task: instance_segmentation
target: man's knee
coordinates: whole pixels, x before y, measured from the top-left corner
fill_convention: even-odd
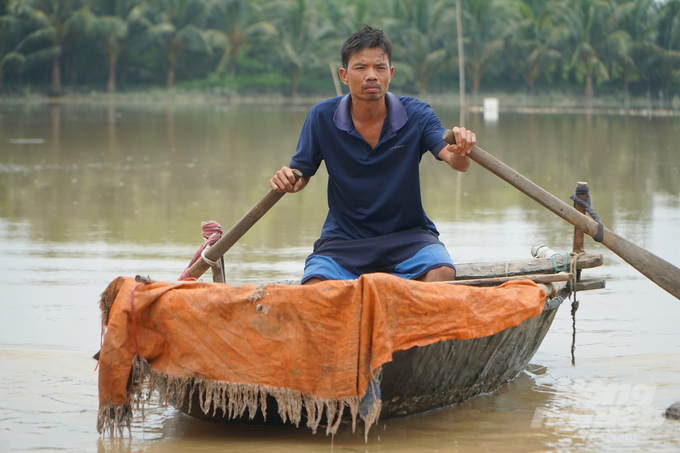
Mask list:
[[[451,281],[455,279],[456,271],[452,268],[448,266],[443,266],[436,268],[432,269],[422,276],[418,280],[426,282]]]
[[[323,281],[320,279],[315,277],[311,277],[302,284],[305,285],[313,284]]]

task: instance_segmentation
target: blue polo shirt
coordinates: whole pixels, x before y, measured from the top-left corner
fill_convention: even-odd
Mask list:
[[[387,114],[377,146],[373,149],[355,129],[350,112],[351,96],[338,97],[321,102],[312,108],[303,126],[296,152],[289,165],[300,170],[306,178],[315,174],[322,160],[325,162],[329,177],[327,193],[329,210],[320,238],[355,239],[367,239],[412,229],[429,230],[436,238],[439,234],[434,224],[426,215],[422,206],[419,175],[419,164],[423,154],[430,150],[436,158],[446,143],[441,139],[444,129],[430,106],[411,97],[399,97],[387,92],[386,97]]]

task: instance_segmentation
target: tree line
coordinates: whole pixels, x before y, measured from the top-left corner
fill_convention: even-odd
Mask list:
[[[453,91],[459,89],[456,0],[0,0],[0,89],[16,91],[28,86],[49,86],[49,94],[60,95],[65,87],[109,90],[153,85],[220,86],[255,92],[286,91],[293,95],[332,88],[331,72],[339,66],[339,48],[343,40],[365,23],[384,29],[394,45],[393,62],[396,69],[393,84],[405,91],[415,93]],[[461,0],[465,76],[469,90],[475,95],[481,90],[525,90],[530,94],[558,89],[593,96],[596,92],[669,98],[680,92],[680,0]]]

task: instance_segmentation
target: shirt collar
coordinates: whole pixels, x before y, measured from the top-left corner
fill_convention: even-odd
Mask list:
[[[387,92],[385,96],[387,108],[387,117],[393,131],[397,131],[405,125],[408,118],[406,110],[398,96],[391,93]],[[340,101],[335,111],[333,119],[334,123],[338,129],[349,132],[352,124],[350,108],[351,94],[346,94]]]

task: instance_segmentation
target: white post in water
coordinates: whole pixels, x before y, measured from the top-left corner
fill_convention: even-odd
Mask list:
[[[498,98],[484,98],[484,122],[497,122],[499,115],[498,110],[499,106],[499,102]]]

